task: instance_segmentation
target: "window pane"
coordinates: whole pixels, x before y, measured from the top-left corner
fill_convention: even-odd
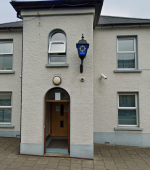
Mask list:
[[[134,51],[134,40],[132,39],[130,40],[118,40],[118,51]]]
[[[119,125],[137,125],[136,118],[136,110],[118,110],[118,113]]]
[[[50,62],[66,62],[66,57],[60,57],[62,56],[58,57],[52,56],[54,57],[50,56]]]
[[[12,53],[13,47],[13,43],[9,42],[10,43],[6,42],[0,42],[0,54],[5,54]]]
[[[119,107],[136,107],[135,104],[135,95],[119,95]]]
[[[2,55],[4,56],[0,56],[0,70],[12,70],[12,55]]]
[[[62,33],[56,33],[52,35],[51,40],[52,41],[66,41],[66,38],[64,34]]]
[[[52,43],[50,48],[50,52],[65,52],[65,44],[63,43]]]
[[[11,109],[8,109],[0,108],[0,122],[11,122]]]
[[[118,54],[118,68],[135,68],[135,54]]]
[[[61,95],[61,100],[69,100],[69,96],[68,95],[64,90],[60,89],[56,89],[52,90],[49,94],[48,93],[47,100],[55,100],[55,93],[60,93],[61,94],[60,97]]]
[[[11,106],[11,95],[0,95],[0,106]]]

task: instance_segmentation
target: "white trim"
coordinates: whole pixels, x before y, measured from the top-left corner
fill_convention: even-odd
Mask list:
[[[9,72],[14,70],[1,70],[0,68],[0,72]]]
[[[0,53],[0,55],[13,55],[13,43],[13,39],[11,43],[9,43],[10,44],[12,44],[12,46],[11,53]],[[7,42],[10,41],[6,39],[5,43],[6,41],[5,45],[6,44],[8,44],[8,43]],[[0,41],[1,41],[1,40],[0,39]],[[0,44],[1,44],[1,43],[0,42]]]
[[[9,108],[12,108],[12,106],[0,106],[0,108],[7,108],[5,109]]]
[[[136,110],[136,107],[118,107],[119,110],[124,110],[124,109],[128,110],[133,109],[131,110]]]
[[[6,39],[7,40],[0,40],[0,42],[4,42],[6,43],[4,44],[9,44],[7,43],[12,44],[12,46],[11,53],[0,53],[0,57],[3,56],[4,57],[8,55],[12,57],[12,67],[11,65],[12,69],[10,70],[5,70],[7,69],[3,70],[0,69],[0,71],[12,71],[13,67],[13,53],[14,43],[12,39],[11,41]],[[1,44],[3,43],[0,43]],[[2,61],[2,63],[3,63],[3,62]],[[2,66],[3,68],[3,65]]]
[[[9,107],[11,110],[11,118],[10,122],[0,122],[0,126],[2,124],[7,124],[11,125],[12,121],[12,92],[8,92],[9,93],[7,94],[7,92],[5,92],[3,93],[1,90],[0,95],[3,95],[10,95],[11,97],[10,101],[11,99],[11,106],[0,106],[0,108],[8,109]]]
[[[4,55],[3,56],[9,55],[13,55],[13,53],[0,53],[0,56]]]
[[[133,54],[137,52],[135,51],[120,51],[122,52],[119,51],[116,53],[121,54],[123,53],[124,55],[125,53],[129,54],[133,53]]]
[[[137,54],[136,50],[137,52],[136,46],[136,42],[137,44],[136,38],[131,36],[132,37],[117,37],[117,70],[133,70],[137,69],[137,55],[136,52]],[[135,67],[133,68],[118,68],[118,54],[135,54]],[[134,40],[134,51],[119,51],[118,49],[119,45],[118,44],[119,40]]]
[[[11,123],[9,122],[0,122],[0,125],[11,125]]]
[[[135,68],[117,68],[117,70],[138,70]],[[118,62],[117,61],[117,63],[118,63]]]
[[[118,105],[117,103],[118,107],[117,110],[128,110],[133,109],[131,110],[136,110],[136,125],[123,125],[119,124],[119,122],[118,120],[118,124],[119,128],[121,125],[121,127],[126,126],[138,126],[138,112],[137,99],[137,93],[132,92],[130,93],[120,92],[122,93],[118,93],[118,100],[117,98],[118,102],[117,100]],[[135,107],[119,107],[119,96],[122,95],[135,95]],[[118,116],[119,117],[119,113]],[[119,120],[119,118],[117,119]]]
[[[139,125],[118,125],[118,127],[137,127]]]
[[[66,64],[67,60],[66,62],[67,59],[66,56],[66,46],[67,42],[66,43],[67,40],[66,39],[66,35],[61,31],[57,31],[53,32],[49,37],[49,41],[48,52],[48,62],[51,64]],[[62,43],[64,44],[64,47],[63,51],[51,51],[53,52],[50,51],[51,47],[51,45],[54,43],[59,43],[57,44]],[[51,41],[52,36],[55,34],[58,34],[56,33],[60,33],[64,35],[65,37],[65,39],[66,41],[61,40],[59,41]],[[65,62],[51,62],[50,58],[52,57],[50,56],[57,57],[65,57]],[[62,54],[60,55],[53,55],[58,53],[58,54]]]
[[[66,42],[64,41],[50,41],[49,49],[48,53],[52,54],[57,53],[66,53]],[[51,51],[53,52],[50,51],[52,43],[53,44],[64,44],[64,47],[63,51]]]

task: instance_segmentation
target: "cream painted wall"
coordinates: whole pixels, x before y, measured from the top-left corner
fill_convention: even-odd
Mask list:
[[[150,54],[150,44],[149,39],[150,41],[149,27],[140,27],[138,28],[118,28],[100,29],[98,28],[94,30],[94,49],[93,47],[94,55],[94,67],[93,65],[94,71],[94,82],[93,80],[94,88],[94,132],[114,132],[114,128],[117,127],[118,118],[117,105],[117,91],[139,91],[139,97],[140,127],[145,129],[143,131],[138,133],[150,133],[150,122],[149,124],[150,116],[149,112],[150,110],[150,103],[149,105],[150,97]],[[138,59],[139,69],[142,69],[142,73],[116,73],[112,72],[117,69],[117,38],[116,40],[117,35],[138,35]],[[107,76],[107,80],[101,79],[103,80],[99,80],[101,72],[102,73]]]
[[[56,86],[52,82],[53,76],[59,75],[62,79],[62,83],[58,87],[64,88],[70,94],[71,104],[70,108],[71,120],[71,144],[93,145],[93,14],[87,14],[85,15],[73,15],[37,17],[24,17],[23,22],[24,29],[23,30],[23,97],[22,120],[22,130],[21,143],[43,143],[43,128],[44,100],[44,96],[48,90]],[[51,31],[57,28],[64,30],[67,36],[67,61],[70,67],[66,68],[46,68],[44,64],[47,64],[48,36]],[[82,75],[80,72],[80,65],[81,61],[78,56],[78,53],[76,47],[76,43],[80,40],[83,33],[86,39],[90,45],[87,55],[86,59],[84,61],[84,71]],[[85,77],[85,83],[80,82],[80,77]]]
[[[0,92],[7,91],[12,92],[12,121],[11,125],[15,126],[14,127],[14,129],[4,128],[2,129],[1,127],[0,131],[20,131],[20,121],[21,103],[21,80],[20,76],[21,74],[22,56],[22,31],[18,31],[20,30],[16,31],[4,31],[6,32],[0,31],[0,39],[13,39],[13,71],[15,71],[15,73],[13,74],[1,74],[0,72]]]

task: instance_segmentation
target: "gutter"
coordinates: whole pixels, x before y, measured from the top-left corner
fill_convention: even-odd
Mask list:
[[[101,24],[96,26],[96,28],[103,28],[112,27],[110,28],[117,27],[129,27],[133,26],[138,27],[146,26],[150,26],[150,22],[148,23],[135,23],[121,24]]]
[[[0,27],[0,30],[5,30],[3,31],[9,30],[7,31],[16,30],[22,30],[24,28],[22,27]]]

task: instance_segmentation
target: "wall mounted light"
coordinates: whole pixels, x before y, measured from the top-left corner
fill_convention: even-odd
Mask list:
[[[60,77],[58,76],[57,76],[53,78],[53,82],[55,85],[59,85],[61,82],[62,81]]]
[[[80,72],[81,73],[83,73],[83,61],[86,56],[88,48],[89,48],[89,45],[85,39],[84,41],[84,38],[83,33],[81,38],[83,39],[79,40],[80,41],[76,44],[76,48],[78,49],[79,58],[81,59]]]

